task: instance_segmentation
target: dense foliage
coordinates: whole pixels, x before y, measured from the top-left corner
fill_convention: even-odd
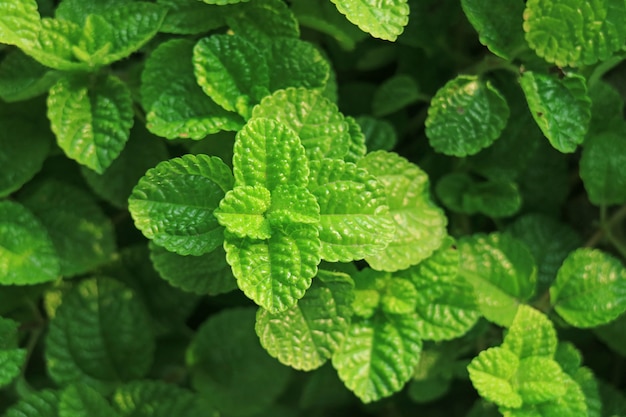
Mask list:
[[[0,412],[4,417],[401,416],[626,417],[626,227],[626,63],[626,0],[155,0],[0,0]]]

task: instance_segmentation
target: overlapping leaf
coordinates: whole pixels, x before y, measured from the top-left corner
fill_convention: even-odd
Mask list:
[[[520,307],[509,329],[502,347],[507,349],[516,354],[518,358],[522,359],[533,356],[540,356],[549,358],[553,358],[557,350],[557,335],[554,327],[551,321],[543,314],[537,310],[525,305]]]
[[[347,17],[347,19],[356,25],[362,30],[370,34],[374,37],[390,41],[395,41],[398,36],[403,32],[404,28],[408,22],[409,8],[407,0],[385,0],[381,2],[377,2],[372,0],[332,0],[339,11]]]
[[[97,391],[87,385],[77,384],[72,384],[63,390],[61,394],[58,407],[59,411],[59,417],[117,417],[118,415],[104,397]]]
[[[274,38],[268,48],[264,48],[268,66],[270,79],[270,90],[274,91],[291,87],[303,87],[309,89],[323,90],[329,80],[330,74],[330,65],[317,48],[310,43],[292,37]]]
[[[47,389],[29,393],[8,408],[3,415],[5,417],[59,417],[58,409],[60,393]]]
[[[380,150],[392,150],[398,142],[398,136],[393,125],[388,121],[365,115],[357,117],[355,120],[358,124],[361,131],[365,138],[366,147],[369,152]]]
[[[30,99],[45,93],[56,83],[61,76],[59,72],[47,68],[24,53],[20,50],[16,49],[6,55],[0,64],[0,98],[7,102],[12,102]]]
[[[364,133],[363,133],[359,124],[353,117],[346,117],[345,120],[348,124],[349,128],[350,139],[350,143],[348,153],[344,156],[344,160],[347,162],[357,163],[358,160],[362,158],[366,154],[367,150]]]
[[[27,350],[18,347],[18,336],[17,338],[18,323],[12,320],[0,317],[0,388],[9,384],[19,375],[26,360]]]
[[[40,17],[36,0],[7,0],[0,3],[0,43],[15,45],[21,48],[31,47],[36,41],[37,34],[40,28]]]
[[[234,7],[229,8],[226,15],[227,22],[230,27],[235,33],[245,37],[252,42],[258,45],[268,44],[281,37],[299,38],[300,34],[298,22],[291,10],[285,3],[279,0],[256,0],[254,1],[246,1]]]
[[[226,25],[226,18],[222,6],[203,3],[196,0],[157,0],[157,3],[168,7],[168,12],[160,28],[161,32],[185,35],[192,34],[202,34]]]

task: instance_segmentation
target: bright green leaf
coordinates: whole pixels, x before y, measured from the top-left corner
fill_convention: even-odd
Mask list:
[[[202,155],[186,155],[182,157],[162,162],[154,168],[150,169],[135,187],[129,200],[129,208],[137,227],[148,238],[154,240],[156,244],[181,255],[200,255],[211,251],[223,243],[223,228],[218,222],[213,213],[224,196],[233,186],[233,177],[231,171],[219,158]]]
[[[0,201],[0,284],[5,285],[31,285],[55,280],[58,276],[60,269],[59,260],[52,242],[46,230],[36,217],[22,205],[11,201]]]
[[[345,120],[348,124],[349,128],[350,139],[350,143],[348,153],[344,156],[344,160],[347,162],[357,163],[367,152],[367,148],[365,140],[365,136],[361,129],[361,128],[357,121],[352,117],[346,117]]]
[[[410,280],[395,278],[389,280],[380,301],[382,310],[387,313],[392,314],[409,314],[415,310],[418,297],[418,291]]]
[[[249,237],[253,239],[268,239],[271,235],[270,223],[265,215],[271,204],[271,196],[269,190],[261,186],[239,186],[227,193],[215,213],[216,218],[228,231],[238,237]]]
[[[626,173],[624,169],[626,165],[626,143],[623,138],[626,131],[626,124],[617,129],[589,136],[585,139],[580,164],[580,175],[590,200],[594,205],[602,205],[621,204],[626,202]]]
[[[557,349],[557,337],[555,329],[551,321],[543,314],[537,310],[527,305],[522,305],[519,308],[502,344],[502,347],[511,351],[517,355],[519,359],[539,356],[551,359],[553,358]]]
[[[59,399],[59,393],[48,389],[44,390],[28,393],[4,412],[3,417],[59,417],[58,411]]]
[[[318,203],[315,198],[306,188],[294,186],[284,185],[276,187],[272,192],[271,199],[271,207],[267,215],[267,217],[273,229],[282,227],[288,224],[296,223],[317,225],[320,221],[320,211]]]
[[[91,64],[85,60],[89,60],[89,53],[80,49],[78,46],[84,34],[83,28],[78,24],[67,20],[43,18],[41,23],[36,42],[32,45],[23,49],[23,51],[47,67],[65,71],[83,71],[91,69]]]
[[[612,256],[597,249],[583,248],[573,252],[566,258],[558,272],[556,280],[550,289],[551,303],[560,316],[571,325],[584,328],[597,326],[608,323],[626,311],[626,270],[620,261]]]
[[[371,318],[380,306],[381,294],[384,290],[387,282],[392,275],[386,272],[376,271],[370,268],[366,268],[352,274],[355,283],[354,296],[354,300],[352,304],[353,312],[358,316],[364,318]]]
[[[554,148],[564,153],[572,153],[583,141],[588,128],[591,116],[591,101],[587,93],[586,80],[581,76],[573,73],[567,74],[562,80],[550,75],[535,73],[529,71],[524,73],[520,80],[530,110],[535,121]]]
[[[591,370],[586,367],[580,367],[572,377],[580,387],[584,394],[587,409],[588,417],[600,417],[604,415],[605,408],[601,399],[599,390],[598,381]]]
[[[544,403],[551,400],[556,399],[564,395],[567,389],[565,383],[566,376],[560,367],[558,363],[551,359],[541,356],[530,356],[519,361],[519,366],[515,380],[516,390],[520,395],[525,406]]]
[[[0,3],[0,43],[15,45],[21,48],[27,48],[32,46],[36,41],[37,34],[40,28],[40,16],[38,10],[38,6],[36,0],[7,0]]]
[[[62,391],[58,407],[59,409],[59,417],[116,417],[118,415],[100,393],[87,385],[77,384],[72,384]]]
[[[0,387],[4,387],[10,384],[16,377],[20,375],[22,368],[26,361],[27,350],[18,348],[18,323],[12,320],[0,317]]]
[[[519,408],[522,404],[522,398],[515,388],[512,384],[512,379],[516,376],[520,363],[518,356],[508,350],[496,347],[481,351],[479,355],[472,360],[468,367],[469,375],[473,385],[482,397],[501,406],[513,408]]]
[[[336,5],[338,10],[347,17],[349,21],[356,25],[362,30],[370,34],[374,37],[394,42],[403,31],[408,22],[409,8],[406,0],[385,0],[381,2],[372,0],[330,0]]]

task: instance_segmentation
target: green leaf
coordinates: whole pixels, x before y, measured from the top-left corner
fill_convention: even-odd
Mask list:
[[[446,155],[462,157],[478,153],[482,149],[488,147],[499,137],[507,122],[510,112],[507,102],[500,92],[488,81],[484,81],[475,76],[469,76],[461,75],[450,81],[440,88],[431,101],[426,122],[426,134],[432,147],[438,152]]]
[[[64,71],[83,71],[92,69],[90,63],[86,61],[82,61],[81,58],[89,59],[89,53],[83,50],[78,47],[85,33],[83,29],[79,24],[66,20],[42,18],[36,42],[23,48],[24,52],[29,55],[42,64],[48,67]]]
[[[574,326],[584,328],[597,326],[608,323],[626,311],[626,270],[619,260],[608,254],[596,249],[582,248],[573,252],[566,258],[558,272],[556,280],[550,289],[551,303],[559,314],[565,321]]]
[[[0,64],[0,98],[7,102],[12,102],[26,100],[46,93],[58,80],[62,75],[58,72],[47,68],[27,55],[19,49],[15,49],[6,55]]]
[[[36,0],[7,0],[0,3],[0,43],[15,45],[21,48],[26,48],[30,47],[36,42],[37,34],[40,28],[40,16],[38,10],[38,6]]]
[[[559,342],[557,346],[556,353],[554,354],[554,358],[559,364],[565,373],[571,376],[575,374],[580,367],[582,363],[582,356],[581,352],[577,349],[573,343],[569,342]]]
[[[370,319],[354,319],[342,344],[332,357],[332,363],[340,378],[349,389],[365,403],[376,401],[400,391],[411,378],[413,370],[419,361],[422,344],[414,315],[382,315],[378,314]]]
[[[320,221],[320,209],[314,195],[309,192],[306,188],[286,185],[276,187],[273,191],[271,197],[271,206],[269,211],[267,217],[273,229],[280,228],[288,224],[309,224],[318,225]]]
[[[563,153],[572,153],[583,141],[588,128],[591,116],[591,101],[588,95],[585,78],[573,73],[566,74],[561,80],[553,76],[526,71],[520,79],[520,83],[525,95],[532,115],[535,121],[554,148]]]
[[[0,285],[31,285],[56,280],[60,272],[59,260],[52,242],[45,229],[36,217],[22,205],[11,201],[0,201]]]
[[[233,186],[233,177],[231,171],[219,158],[202,155],[185,155],[161,163],[148,171],[135,187],[129,200],[129,209],[137,227],[148,239],[153,239],[155,243],[181,255],[200,255],[211,251],[223,243],[223,228],[218,222],[213,213],[224,196]]]
[[[352,306],[354,314],[363,318],[371,318],[379,307],[381,299],[381,294],[384,290],[387,282],[391,277],[391,273],[376,271],[370,268],[366,268],[352,274],[355,284],[354,295],[355,297]]]
[[[226,110],[239,113],[246,119],[250,117],[253,105],[260,103],[261,99],[270,93],[270,78],[268,65],[262,53],[251,43],[241,36],[233,35],[214,35],[201,39],[194,47],[192,60],[197,81],[207,95]]]
[[[211,406],[201,400],[199,396],[186,389],[174,384],[153,380],[146,380],[142,381],[133,381],[118,388],[112,398],[113,405],[119,415],[123,417],[194,417],[202,415],[209,416],[215,416],[216,414]]]
[[[229,9],[227,15],[227,22],[231,29],[237,34],[245,37],[250,41],[258,45],[271,43],[278,38],[283,37],[300,38],[300,32],[298,22],[289,7],[283,2],[279,0],[256,0],[242,2],[238,5]]]
[[[60,263],[60,274],[67,277],[73,276],[87,272],[108,261],[115,251],[115,238],[112,224],[109,219],[91,196],[78,188],[56,180],[51,179],[28,187],[20,197],[22,204],[32,212],[46,229],[55,247]]]
[[[416,307],[419,333],[423,339],[436,341],[453,339],[459,337],[468,332],[481,316],[472,286],[458,276],[459,268],[459,252],[448,243],[417,265],[406,270],[399,272],[395,275],[410,280],[417,290]]]
[[[10,319],[0,317],[0,387],[4,387],[10,384],[16,377],[20,375],[22,368],[26,362],[27,354],[26,349],[18,348],[18,323]]]
[[[234,147],[233,168],[234,175],[237,186],[263,186],[271,191],[281,185],[306,186],[309,172],[306,160],[305,151],[296,133],[288,127],[273,120],[262,118],[255,118],[247,123],[237,134]]]
[[[59,406],[59,417],[116,417],[118,415],[100,393],[87,385],[72,384],[63,390],[60,397]]]
[[[59,393],[48,389],[37,391],[28,393],[7,409],[3,415],[3,417],[59,417],[58,411],[59,401]]]
[[[521,0],[516,0],[505,2],[473,0],[462,0],[461,4],[467,18],[478,33],[480,41],[483,45],[487,46],[491,52],[507,60],[512,60],[528,48],[522,28],[523,16],[525,2]]]
[[[348,153],[344,156],[344,160],[347,162],[357,163],[367,152],[367,147],[365,141],[365,136],[361,129],[361,128],[357,121],[352,117],[347,116],[345,119],[349,126],[350,142]]]
[[[335,104],[321,95],[318,91],[301,88],[289,88],[285,90],[279,90],[264,99],[253,110],[252,117],[273,119],[291,128],[299,137],[306,151],[309,160],[321,159],[325,157],[330,158],[343,158],[348,152],[350,144],[350,135],[349,126]]]
[[[393,271],[404,269],[417,264],[432,254],[434,250],[440,247],[446,234],[446,228],[447,220],[444,214],[432,201],[430,197],[429,182],[427,174],[417,166],[396,154],[383,151],[378,151],[370,153],[358,161],[358,167],[363,168],[377,179],[384,187],[389,213],[395,226],[395,231],[391,240],[384,250],[380,251],[365,258],[371,267],[378,270]]]
[[[226,25],[226,17],[222,6],[204,4],[196,0],[157,0],[157,3],[168,7],[168,12],[159,30],[161,32],[185,35],[191,35],[202,34]]]
[[[502,347],[511,351],[517,355],[519,359],[540,356],[552,359],[556,353],[558,340],[555,329],[551,321],[543,314],[537,310],[527,305],[522,305],[519,308],[502,344]]]
[[[71,76],[60,80],[51,89],[47,100],[48,112],[52,130],[55,134],[59,145],[69,157],[99,173],[103,172],[117,157],[124,147],[128,139],[133,122],[132,100],[127,86],[116,77],[108,76],[93,85],[82,76]]]
[[[418,293],[414,285],[409,280],[399,279],[393,279],[388,282],[384,292],[381,298],[381,309],[385,312],[391,314],[410,314],[416,307],[416,300],[418,297]]]
[[[229,232],[240,238],[249,237],[253,239],[269,239],[271,235],[270,223],[265,214],[269,209],[272,203],[272,197],[267,189],[261,186],[239,186],[227,193],[220,203],[219,207],[215,212],[215,216],[218,220]]]
[[[580,367],[574,375],[572,375],[575,381],[580,387],[584,394],[585,400],[587,407],[587,412],[589,417],[601,417],[605,408],[600,395],[598,383],[593,373],[588,367]]]
[[[468,367],[469,375],[473,385],[482,397],[500,406],[512,408],[519,408],[522,404],[522,398],[515,388],[512,384],[512,380],[515,376],[520,365],[520,361],[514,353],[506,349],[496,347],[481,351],[479,355],[472,360]]]
[[[623,139],[626,128],[623,124],[620,128],[589,136],[585,139],[580,164],[580,175],[590,200],[595,205],[602,205],[621,204],[626,202],[626,173],[623,168],[626,163],[626,144]]]
[[[82,281],[66,294],[51,321],[46,340],[45,357],[48,371],[54,381],[62,385],[71,383],[86,384],[104,393],[122,382],[143,377],[149,370],[152,364],[155,343],[149,315],[135,293],[119,282],[109,278],[100,277]]]
[[[365,115],[357,117],[356,121],[365,137],[366,148],[370,152],[381,150],[391,150],[396,146],[398,139],[394,126],[390,122]]]
[[[227,261],[231,266],[239,287],[245,294],[259,305],[272,313],[278,313],[286,310],[295,304],[304,294],[311,284],[311,280],[317,272],[317,266],[320,261],[320,244],[316,225],[297,223],[289,223],[282,227],[273,229],[271,237],[264,241],[255,240],[248,238],[238,238],[226,231],[224,246],[227,256]]]
[[[4,197],[19,189],[33,177],[41,168],[50,150],[52,141],[49,133],[31,120],[22,117],[0,118],[0,154],[0,165],[2,169],[0,173],[0,197]]]
[[[353,295],[353,282],[347,274],[323,271],[319,271],[311,287],[299,302],[284,312],[273,314],[263,309],[258,309],[255,329],[262,346],[282,363],[297,369],[306,371],[315,369],[323,365],[327,361],[342,342],[350,322],[352,311],[351,306]]]
[[[286,387],[289,381],[290,369],[269,356],[261,346],[254,330],[255,310],[250,308],[226,309],[212,316],[202,324],[196,333],[187,352],[187,363],[190,368],[192,385],[202,396],[210,398],[213,403],[224,415],[239,416],[251,415],[271,405]]]
[[[457,245],[461,255],[460,262],[463,267],[460,271],[461,276],[474,287],[481,312],[490,321],[503,326],[510,326],[518,310],[519,305],[530,298],[534,294],[536,278],[536,267],[531,253],[525,245],[508,234],[493,233],[489,235],[478,234],[461,238]]]
[[[273,39],[266,54],[268,64],[270,80],[270,91],[274,91],[291,87],[302,87],[308,89],[324,90],[330,77],[330,65],[317,48],[312,44],[299,39],[282,37]]]
[[[349,21],[356,25],[362,30],[370,34],[374,37],[394,42],[403,31],[408,22],[409,8],[406,0],[385,0],[382,2],[378,2],[371,0],[331,0],[336,6],[339,11],[346,16]]]
[[[526,39],[531,48],[542,58],[561,67],[570,66],[574,67],[589,65],[605,60],[622,47],[626,38],[626,27],[622,24],[626,19],[626,4],[620,0],[596,0],[590,1],[568,0],[560,0],[546,3],[539,0],[529,0],[526,4],[523,27],[526,32]]]
[[[520,360],[515,382],[517,393],[518,391],[525,406],[544,403],[553,400],[557,399],[565,394],[567,389],[565,383],[567,376],[561,369],[558,363],[549,358],[538,356],[531,356]]]
[[[331,262],[346,262],[366,258],[385,248],[388,242],[392,239],[394,228],[387,206],[387,200],[381,183],[363,169],[359,168],[354,164],[340,160],[324,159],[320,161],[311,161],[310,166],[309,189],[316,198],[320,208],[319,236],[322,243],[322,258]]]
[[[396,112],[422,99],[422,97],[417,84],[413,77],[402,74],[397,74],[386,80],[379,86],[374,95],[372,103],[372,112],[374,116],[379,117],[385,116]]]
[[[93,0],[89,2],[83,2],[80,0],[61,0],[54,11],[54,16],[58,19],[71,21],[78,24],[83,25],[87,17],[94,14],[100,14],[112,8],[115,8],[126,3],[124,0]]]

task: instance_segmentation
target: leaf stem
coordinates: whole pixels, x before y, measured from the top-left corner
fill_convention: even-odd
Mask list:
[[[608,240],[622,256],[626,259],[626,245],[618,239],[612,234],[612,229],[618,224],[626,218],[626,205],[622,206],[607,219],[608,215],[608,210],[606,205],[602,205],[600,208],[600,227],[587,241],[584,245],[586,247],[595,247],[604,237]]]

